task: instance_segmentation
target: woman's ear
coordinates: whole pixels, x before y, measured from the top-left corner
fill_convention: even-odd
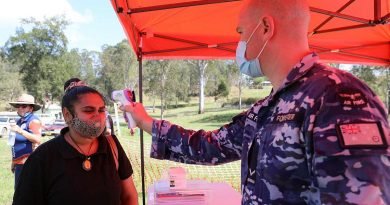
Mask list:
[[[263,26],[263,33],[264,37],[268,40],[272,37],[275,31],[275,27],[273,18],[270,16],[265,16],[262,18]]]
[[[68,124],[69,121],[73,119],[73,115],[72,114],[68,109],[69,108],[63,108],[62,111],[65,122]]]

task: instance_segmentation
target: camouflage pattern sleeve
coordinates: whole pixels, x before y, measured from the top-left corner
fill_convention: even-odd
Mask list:
[[[217,130],[211,131],[197,130],[199,131],[188,130],[164,120],[156,120],[153,122],[152,133],[151,157],[158,159],[165,159],[190,164],[216,165],[241,159],[243,130],[245,121],[246,113],[244,112],[234,117],[231,123],[223,126]]]
[[[343,80],[343,76],[332,76],[336,82],[335,86],[329,88],[318,101],[318,110],[310,116],[312,129],[308,129],[306,138],[311,144],[306,151],[308,167],[312,177],[311,192],[309,203],[318,204],[390,204],[390,149],[388,145],[390,140],[389,131],[390,130],[386,111],[383,104],[373,92],[363,82],[348,82],[349,77]]]

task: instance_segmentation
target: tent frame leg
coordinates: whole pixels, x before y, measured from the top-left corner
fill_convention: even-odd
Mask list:
[[[144,130],[140,129],[140,148],[141,162],[141,166],[142,194],[142,203],[143,205],[147,204],[145,202],[145,174],[144,155],[144,142],[143,131]],[[139,102],[142,103],[143,103],[143,95],[142,93],[143,89],[142,78],[143,74],[142,59],[143,55],[142,54],[142,48],[141,45],[138,49],[138,54],[137,58],[139,65]]]

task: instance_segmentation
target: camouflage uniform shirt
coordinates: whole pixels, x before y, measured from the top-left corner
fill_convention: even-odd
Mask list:
[[[155,120],[153,126],[151,157],[159,159],[166,159],[185,163],[215,165],[241,159],[242,204],[365,204],[369,205],[390,204],[390,148],[386,145],[390,140],[386,110],[383,104],[367,85],[346,72],[329,67],[318,62],[318,56],[313,53],[304,57],[290,72],[280,88],[255,104],[247,111],[233,118],[232,122],[214,131],[188,130],[168,122]]]

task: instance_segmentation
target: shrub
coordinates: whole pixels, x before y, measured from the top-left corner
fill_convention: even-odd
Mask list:
[[[228,101],[222,104],[222,107],[229,107],[227,106],[235,107],[239,106],[239,98],[233,98]],[[242,106],[249,106],[255,103],[260,99],[256,98],[250,97],[248,98],[242,98]]]

